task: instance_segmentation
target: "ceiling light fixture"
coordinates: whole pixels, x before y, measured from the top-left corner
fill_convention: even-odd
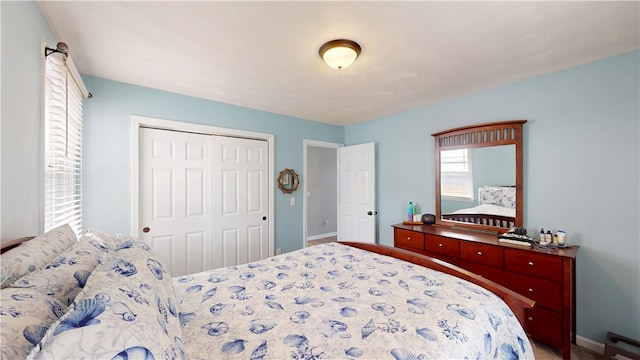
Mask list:
[[[322,45],[319,50],[320,57],[322,58],[327,65],[335,69],[340,70],[347,68],[354,62],[361,52],[361,48],[359,44],[353,41],[344,39],[336,39],[328,42]]]

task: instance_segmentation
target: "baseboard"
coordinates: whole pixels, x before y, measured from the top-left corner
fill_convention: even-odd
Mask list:
[[[309,236],[306,238],[306,241],[310,241],[319,239],[333,236],[337,236],[337,232],[332,232],[330,233],[321,234],[317,235]]]
[[[599,354],[604,354],[604,349],[605,345],[602,343],[597,342],[592,340],[578,335],[577,337],[576,335],[576,345],[583,347]]]

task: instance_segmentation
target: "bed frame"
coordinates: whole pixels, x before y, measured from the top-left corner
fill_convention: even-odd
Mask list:
[[[442,220],[449,220],[459,222],[476,224],[499,227],[507,228],[511,228],[515,226],[515,218],[506,216],[483,214],[442,214]]]
[[[478,285],[492,292],[501,298],[510,308],[524,329],[525,314],[525,310],[532,308],[536,302],[496,283],[471,272],[446,262],[430,257],[402,249],[383,245],[349,242],[340,242],[342,244],[361,249],[382,255],[389,256],[455,276]],[[12,249],[34,237],[24,237],[5,242],[0,245],[0,253]]]
[[[4,253],[4,252],[16,247],[25,242],[33,238],[34,237],[22,237],[24,238],[19,238],[17,239],[4,242],[1,243],[0,248],[0,253]]]
[[[398,248],[382,245],[351,242],[339,242],[342,244],[365,250],[383,255],[389,256],[415,264],[432,269],[458,277],[478,285],[492,292],[501,298],[510,308],[524,329],[525,323],[525,310],[533,308],[536,302],[505,287],[469,271],[441,260],[437,259],[410,251]]]

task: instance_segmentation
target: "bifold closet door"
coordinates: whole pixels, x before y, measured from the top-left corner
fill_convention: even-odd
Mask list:
[[[159,255],[166,265],[171,276],[176,276],[203,271],[212,268],[211,251],[211,198],[211,135],[206,135],[164,130],[140,128],[140,229],[139,237],[150,245]]]
[[[179,276],[225,266],[231,266],[259,260],[269,257],[268,145],[266,141],[164,130],[140,128],[140,231],[138,236],[145,241],[159,254],[172,276]]]
[[[261,140],[233,138],[234,137],[213,136],[212,149],[212,178],[213,196],[212,209],[213,217],[212,230],[213,234],[212,251],[213,264],[215,268],[247,263],[269,257],[268,220],[269,213],[268,198],[268,142]]]

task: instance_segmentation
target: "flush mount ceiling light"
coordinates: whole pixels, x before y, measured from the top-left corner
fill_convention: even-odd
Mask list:
[[[319,50],[320,57],[323,59],[326,64],[335,69],[340,70],[347,68],[354,62],[361,52],[361,48],[359,44],[353,41],[344,39],[336,39],[328,42],[322,45]]]

